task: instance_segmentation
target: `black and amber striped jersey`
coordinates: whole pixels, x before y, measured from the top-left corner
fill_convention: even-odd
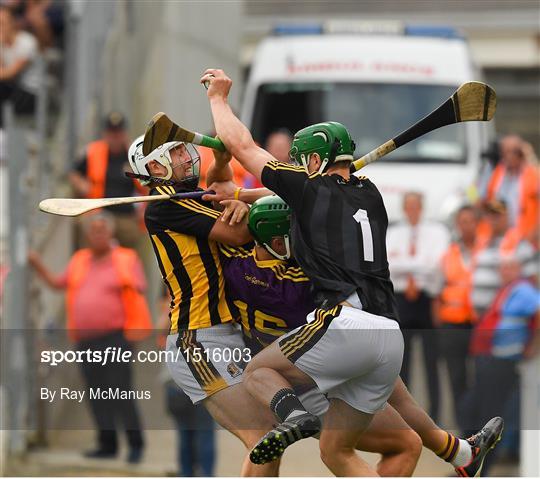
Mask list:
[[[314,285],[316,306],[329,310],[356,292],[361,300],[364,310],[370,313],[397,319],[397,310],[389,274],[386,247],[387,213],[381,196],[375,185],[368,178],[351,176],[347,181],[340,176],[314,173],[308,176],[304,168],[272,161],[267,163],[262,172],[262,183],[286,201],[292,209],[291,222],[292,247],[295,259]]]
[[[255,354],[285,333],[305,323],[307,314],[315,308],[309,280],[298,265],[294,262],[275,259],[261,261],[257,259],[253,249],[220,245],[227,294],[232,304],[236,319],[240,321],[246,345]]]
[[[170,334],[175,333],[180,330],[189,330],[205,328],[232,320],[231,312],[227,304],[224,291],[225,285],[220,262],[217,243],[207,238],[220,213],[211,208],[210,203],[197,199],[181,199],[150,203],[145,212],[145,222],[164,282],[168,288],[171,296],[170,313]],[[150,194],[173,194],[184,190],[177,187],[160,186],[151,190]]]

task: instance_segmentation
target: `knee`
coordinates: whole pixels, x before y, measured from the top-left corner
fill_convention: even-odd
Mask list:
[[[422,443],[420,437],[412,430],[395,431],[381,448],[381,459],[377,466],[378,472],[381,476],[389,476],[408,477],[412,476],[418,462],[422,448]]]
[[[249,390],[250,385],[258,381],[262,374],[262,370],[256,367],[257,366],[252,366],[252,363],[249,363],[243,372],[242,381]]]
[[[420,437],[416,432],[411,429],[405,430],[400,433],[400,439],[399,443],[401,447],[400,453],[406,455],[417,462],[420,456],[422,451],[423,445],[422,441]]]
[[[257,368],[253,366],[253,362],[249,362],[245,368],[244,368],[242,377],[243,377],[244,382],[247,377],[251,376],[251,375]]]
[[[423,445],[421,438],[413,429],[402,429],[400,430],[394,430],[385,437],[380,439],[380,452],[384,455],[405,455],[418,458],[421,453]]]
[[[326,466],[332,470],[335,464],[345,464],[347,457],[356,454],[353,446],[340,445],[340,444],[332,440],[325,439],[323,434],[319,442],[320,455],[321,459]]]

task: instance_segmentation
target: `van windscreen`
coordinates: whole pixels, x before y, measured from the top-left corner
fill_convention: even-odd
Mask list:
[[[251,126],[252,135],[262,145],[269,133],[279,128],[286,128],[293,132],[312,124],[324,121],[338,121],[348,127],[357,146],[356,153],[358,157],[370,151],[401,132],[435,109],[455,91],[456,86],[425,85],[350,83],[271,83],[261,85],[258,90]],[[439,162],[464,163],[466,159],[466,132],[464,126],[459,124],[444,127],[428,134],[392,152],[389,156],[394,162]]]

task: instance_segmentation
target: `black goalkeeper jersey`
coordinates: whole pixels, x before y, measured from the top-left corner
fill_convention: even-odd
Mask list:
[[[316,305],[328,310],[346,299],[356,291],[365,311],[398,320],[392,284],[390,280],[386,249],[386,234],[388,219],[383,200],[376,186],[368,178],[351,176],[347,181],[340,176],[314,173],[308,176],[304,168],[271,161],[263,169],[261,182],[289,204],[293,212],[291,226],[292,247],[296,260],[313,283]]]

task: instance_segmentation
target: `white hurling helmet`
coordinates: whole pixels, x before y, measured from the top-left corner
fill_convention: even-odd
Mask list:
[[[170,151],[180,145],[184,144],[191,157],[193,165],[193,175],[180,182],[196,186],[198,182],[199,172],[199,163],[200,157],[198,152],[192,144],[181,142],[168,142],[158,147],[145,157],[142,151],[144,139],[144,135],[140,135],[130,146],[128,152],[129,163],[134,173],[139,175],[148,176],[149,172],[146,166],[148,163],[154,160],[158,162],[166,168],[167,174],[161,179],[166,180],[170,180],[173,174],[172,167],[172,161],[170,155]],[[142,185],[147,185],[151,183],[151,179],[139,179]]]

